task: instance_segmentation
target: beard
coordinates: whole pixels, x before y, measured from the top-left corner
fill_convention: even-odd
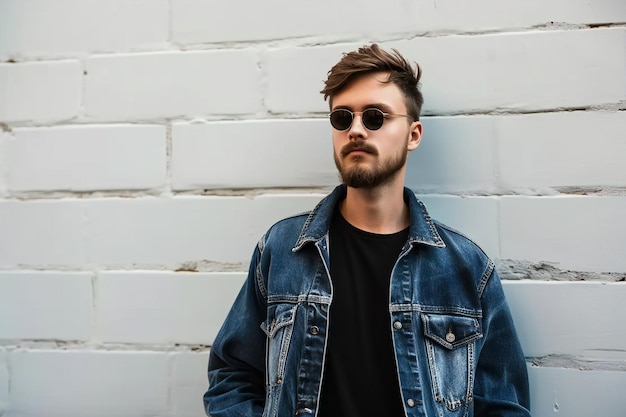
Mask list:
[[[408,153],[408,149],[404,147],[394,155],[384,161],[374,161],[375,165],[372,168],[361,162],[363,158],[359,156],[347,156],[350,152],[357,149],[368,153],[373,156],[378,156],[377,150],[364,141],[350,142],[341,149],[339,156],[334,152],[334,161],[343,183],[352,188],[364,188],[369,189],[384,185],[392,181],[406,164]],[[344,166],[342,162],[346,157],[353,158],[352,166],[348,167]]]

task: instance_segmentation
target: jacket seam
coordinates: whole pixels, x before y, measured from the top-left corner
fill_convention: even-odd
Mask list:
[[[482,298],[485,288],[495,269],[495,264],[490,259],[487,267],[483,273],[480,280],[478,284],[477,291],[480,298]]]
[[[263,299],[267,304],[268,292],[265,283],[261,265],[261,260],[265,246],[266,233],[261,238],[257,244],[257,250],[258,252],[255,269],[255,277],[256,285]]]

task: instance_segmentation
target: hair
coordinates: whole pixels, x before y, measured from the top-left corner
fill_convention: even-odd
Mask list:
[[[385,82],[395,84],[400,90],[404,96],[408,114],[415,121],[419,120],[423,99],[419,83],[422,73],[421,67],[416,62],[414,69],[411,63],[402,56],[395,48],[391,53],[384,50],[374,43],[374,44],[364,46],[355,51],[344,53],[340,61],[331,68],[328,74],[324,89],[320,91],[324,96],[324,100],[330,99],[331,107],[333,97],[346,89],[351,82],[363,75],[378,72],[388,72],[389,76]]]

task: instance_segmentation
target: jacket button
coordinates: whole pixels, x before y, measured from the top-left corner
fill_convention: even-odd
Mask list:
[[[412,399],[408,399],[407,401],[407,405],[410,407],[414,407],[415,405],[415,401]]]
[[[397,330],[402,329],[402,327],[403,327],[401,322],[400,321],[396,321],[393,323],[393,327]]]
[[[310,333],[314,335],[317,335],[319,332],[319,327],[315,326],[312,326],[310,329]]]
[[[448,332],[445,337],[447,342],[452,343],[456,340],[456,336],[451,332]]]

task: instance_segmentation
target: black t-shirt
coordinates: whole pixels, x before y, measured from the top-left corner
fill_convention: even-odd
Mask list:
[[[355,228],[344,219],[337,208],[332,221],[329,234],[330,270],[333,286],[333,300],[330,310],[327,353],[319,407],[319,417],[339,416],[344,417],[404,417],[404,410],[400,392],[392,340],[389,307],[389,290],[391,273],[402,247],[408,238],[408,228],[400,232],[388,235],[374,234]]]

